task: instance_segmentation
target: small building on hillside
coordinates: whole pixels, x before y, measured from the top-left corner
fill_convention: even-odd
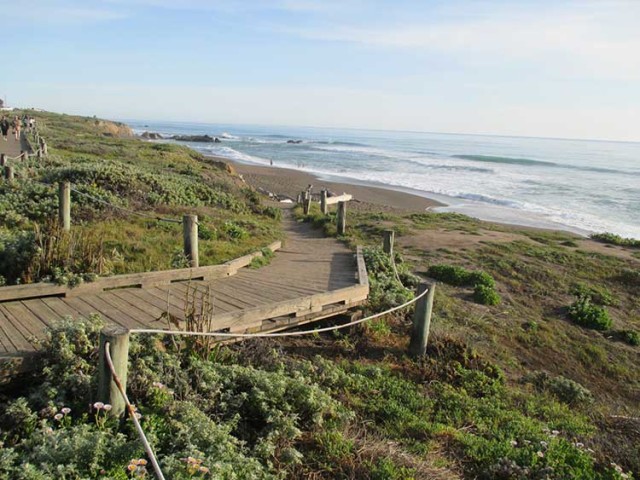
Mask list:
[[[0,98],[0,111],[11,111],[14,109],[11,107],[5,106],[5,104],[4,100]]]

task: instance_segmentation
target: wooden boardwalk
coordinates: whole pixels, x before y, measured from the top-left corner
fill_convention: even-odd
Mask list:
[[[284,221],[288,236],[269,265],[258,269],[242,268],[252,260],[249,256],[218,266],[112,277],[71,289],[54,285],[38,284],[0,288],[0,365],[0,377],[18,369],[23,360],[36,350],[36,339],[44,339],[47,326],[66,317],[79,318],[98,313],[106,323],[120,325],[129,329],[143,328],[168,329],[167,311],[183,326],[187,292],[198,291],[197,299],[205,292],[210,292],[214,308],[211,331],[250,332],[282,329],[344,312],[367,299],[369,288],[363,258],[332,238],[326,238],[306,224],[297,223],[287,217]]]
[[[20,155],[23,150],[29,150],[28,145],[25,140],[24,135],[21,134],[21,138],[17,140],[13,137],[12,129],[10,129],[8,134],[8,138],[6,142],[0,135],[0,154],[4,154],[8,157],[16,157]],[[7,117],[12,119],[11,112],[7,112]]]

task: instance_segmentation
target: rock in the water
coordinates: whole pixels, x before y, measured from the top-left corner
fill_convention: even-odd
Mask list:
[[[156,140],[163,139],[163,137],[159,134],[158,133],[145,131],[141,136],[143,138],[147,139]]]
[[[193,142],[214,143],[215,139],[208,135],[176,135],[170,138],[178,141]]]
[[[214,143],[221,143],[221,140],[217,137],[214,138]]]
[[[302,140],[293,140],[291,139],[286,141],[287,144],[301,144],[302,142]]]

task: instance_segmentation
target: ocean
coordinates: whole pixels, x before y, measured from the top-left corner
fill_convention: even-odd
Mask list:
[[[206,134],[220,138],[221,143],[186,143],[202,153],[225,157],[238,162],[268,165],[304,170],[328,180],[379,186],[406,191],[435,199],[448,205],[435,210],[460,212],[486,220],[548,228],[564,229],[585,235],[596,232],[610,232],[627,237],[640,238],[640,143],[519,137],[322,128],[232,125],[173,122],[126,121],[138,134],[148,130],[165,136]]]

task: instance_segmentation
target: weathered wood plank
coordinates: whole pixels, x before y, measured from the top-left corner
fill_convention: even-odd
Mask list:
[[[27,338],[31,336],[37,337],[39,333],[43,332],[46,326],[38,317],[33,314],[20,302],[3,303],[2,307],[13,317],[15,326],[20,328],[23,331],[28,332]]]
[[[98,311],[104,319],[128,329],[144,327],[145,323],[139,321],[134,317],[125,314],[111,305],[105,302],[97,295],[89,295],[81,297],[81,300],[88,304]]]
[[[349,201],[353,199],[352,195],[350,194],[346,194],[345,192],[345,194],[337,196],[329,197],[327,198],[326,203],[328,205],[336,204],[343,201]]]
[[[245,279],[234,279],[234,281],[228,283],[227,288],[237,289],[245,298],[254,298],[259,301],[264,302],[269,302],[278,301],[301,296],[299,293],[293,293],[281,288],[264,288],[255,283]]]
[[[155,272],[149,272],[120,275],[112,277],[102,277],[93,282],[87,283],[71,288],[66,286],[49,283],[38,283],[34,284],[0,287],[0,302],[43,297],[48,296],[67,296],[71,297],[97,293],[106,289],[121,288],[129,286],[149,288],[155,286],[168,284],[172,282],[193,280],[198,279],[209,280],[226,277],[243,267],[248,265],[255,256],[262,256],[261,252],[257,252],[230,261],[224,264],[194,268],[178,269]],[[281,248],[281,241],[271,243],[267,248],[276,251]]]
[[[369,285],[368,275],[366,267],[366,263],[364,259],[363,248],[362,246],[357,246],[356,256],[357,264],[357,268],[358,280],[360,285]]]
[[[167,300],[166,291],[164,294],[164,299],[157,296],[146,290],[140,290],[135,292],[135,298],[143,299],[147,304],[154,305],[157,309],[161,311],[160,315],[167,312],[176,317],[183,321],[184,319],[183,310],[184,312],[183,304],[179,308],[170,303],[167,309]],[[123,290],[118,292],[121,294],[129,294],[130,290]],[[134,295],[132,291],[129,295]]]
[[[26,352],[35,350],[34,346],[30,343],[28,338],[14,324],[12,317],[9,315],[5,315],[6,312],[0,311],[0,322],[4,334],[9,342],[7,345],[7,353],[24,351]]]
[[[308,311],[310,312],[324,304],[330,304],[342,301],[354,301],[359,300],[368,295],[368,287],[358,285],[333,292],[332,292],[294,299],[276,303],[264,305],[252,309],[235,312],[220,316],[216,318],[215,329],[232,328],[243,328],[245,325],[254,323],[259,320],[292,314],[302,313]]]
[[[145,291],[143,290],[134,292],[128,289],[121,290],[114,290],[109,293],[128,303],[149,313],[152,317],[156,319],[166,313],[166,301],[163,306],[161,301],[155,297],[152,297],[153,302],[146,296],[140,295]]]
[[[10,301],[29,298],[34,298],[46,296],[63,295],[67,289],[67,287],[48,283],[37,283],[35,284],[20,285],[3,287],[0,288],[0,302]]]
[[[40,299],[59,316],[57,317],[61,318],[70,317],[74,319],[79,318],[84,318],[84,316],[79,312],[73,309],[66,303],[62,299],[55,297],[49,297]]]
[[[257,276],[253,277],[245,276],[241,279],[249,282],[253,285],[259,286],[263,288],[274,288],[304,296],[307,295],[318,293],[324,290],[298,285],[290,285],[287,283],[283,283],[282,280],[268,280]],[[241,281],[240,274],[232,279],[235,281]]]
[[[214,307],[216,313],[223,312],[234,311],[242,308],[246,308],[246,304],[238,302],[236,300],[229,297],[212,287],[210,292],[213,298]],[[186,295],[186,290],[180,290],[184,298]]]
[[[99,295],[99,298],[103,301],[129,317],[134,318],[142,325],[145,325],[158,319],[153,317],[150,313],[121,299],[110,292],[106,292]]]

